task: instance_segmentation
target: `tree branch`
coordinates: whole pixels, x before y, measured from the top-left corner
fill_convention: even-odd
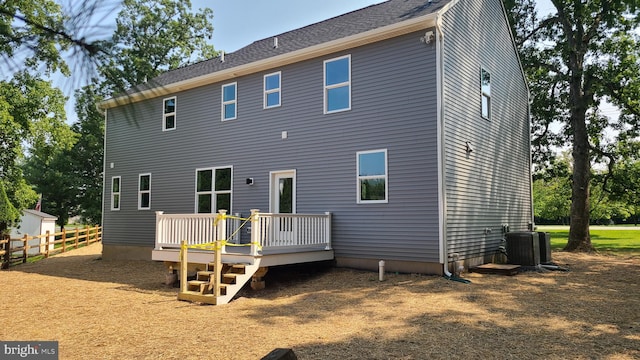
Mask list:
[[[105,51],[102,48],[93,44],[86,42],[84,38],[80,39],[75,38],[63,31],[54,29],[32,21],[24,16],[18,14],[12,13],[0,7],[0,13],[21,21],[35,28],[51,35],[57,36],[65,40],[70,43],[75,45],[79,47],[85,51],[91,56],[97,55],[97,54]]]
[[[524,37],[522,39],[520,42],[516,43],[517,46],[520,47],[533,36],[539,31],[543,28],[554,23],[559,22],[559,19],[560,20],[558,16],[555,16],[548,18],[540,22],[540,24]]]

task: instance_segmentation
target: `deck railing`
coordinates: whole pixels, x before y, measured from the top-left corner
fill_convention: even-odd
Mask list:
[[[261,213],[256,210],[252,210],[251,219],[245,226],[249,226],[251,253],[255,255],[262,249],[276,250],[283,249],[293,250],[314,248],[331,250],[331,214],[283,214]],[[168,214],[158,211],[156,215],[156,250],[180,248],[181,241],[185,240],[188,245],[194,245],[210,243],[217,240],[226,240],[232,243],[240,244],[241,240],[240,232],[236,230],[241,226],[242,222],[238,217],[231,217],[219,222],[218,226],[214,226],[215,219],[219,218],[220,214]],[[226,237],[221,235],[226,233]]]
[[[239,243],[239,233],[233,234],[234,230],[240,225],[240,221],[235,218],[229,218],[223,221],[225,229],[223,232],[224,236],[219,235],[214,223],[218,214],[165,214],[161,211],[156,211],[156,236],[155,247],[157,250],[165,248],[180,248],[182,239],[186,241],[188,245],[193,245],[210,243],[219,240],[228,239],[233,243]]]
[[[319,214],[287,214],[257,213],[257,229],[259,236],[259,242],[261,246],[265,248],[274,247],[300,247],[321,245],[325,245],[327,250],[331,248],[330,236],[331,232],[331,213]],[[252,226],[252,235],[255,229]]]

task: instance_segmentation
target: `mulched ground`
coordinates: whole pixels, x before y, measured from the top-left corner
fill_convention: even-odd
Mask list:
[[[384,282],[379,282],[376,273],[326,267],[291,267],[271,270],[267,277],[267,289],[259,292],[245,290],[231,303],[218,307],[176,301],[177,289],[163,286],[165,271],[161,263],[100,260],[101,244],[93,245],[32,264],[21,265],[0,273],[0,340],[58,340],[60,359],[259,359],[275,348],[292,348],[300,359],[640,359],[640,258],[558,253],[553,254],[553,261],[569,268],[569,272],[525,272],[512,277],[472,273],[464,275],[472,284],[449,281],[441,277],[410,274],[389,274]]]

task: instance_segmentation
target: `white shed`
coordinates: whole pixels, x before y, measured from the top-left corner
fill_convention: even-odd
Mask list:
[[[12,240],[22,238],[26,235],[33,236],[44,234],[48,231],[52,234],[54,234],[57,217],[37,210],[25,209],[18,225],[13,228],[10,236]],[[36,255],[45,250],[44,246],[38,246],[46,244],[46,238],[29,240],[29,245],[33,247],[29,249],[29,255]],[[13,242],[12,247],[22,246],[19,243]],[[55,245],[51,244],[49,246],[49,250],[53,249]],[[54,240],[53,235],[50,240]]]

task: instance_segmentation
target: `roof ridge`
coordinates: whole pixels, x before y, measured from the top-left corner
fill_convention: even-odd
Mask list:
[[[353,13],[362,11],[369,8],[376,7],[388,2],[395,1],[393,0],[385,0],[377,3],[366,6],[361,8],[355,9],[346,13],[340,14],[332,17],[299,27],[277,34],[265,37],[259,40],[256,40],[245,46],[240,48],[234,52],[236,52],[248,46],[277,37],[287,34],[303,30],[317,25],[326,22],[342,17],[344,17]]]
[[[399,23],[438,11],[450,3],[454,3],[458,0],[386,0],[323,20],[254,41],[247,45],[229,53],[224,52],[225,56],[224,61],[220,61],[220,56],[206,59],[174,69],[166,71],[147,82],[132,87],[124,93],[131,94],[160,87],[228,69],[297,51],[393,24]],[[275,37],[279,38],[278,46],[268,46],[268,42]]]

